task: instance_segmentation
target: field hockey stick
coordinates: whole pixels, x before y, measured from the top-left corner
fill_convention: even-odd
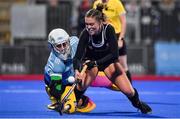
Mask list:
[[[68,92],[64,97],[60,103],[60,107],[59,111],[60,115],[62,115],[64,110],[64,105],[68,100],[69,97],[74,90],[76,86],[80,81],[80,79],[76,79],[71,88]],[[80,75],[83,75],[87,68],[87,65],[84,65],[82,71],[81,69]],[[66,110],[68,110],[68,107],[66,107]]]

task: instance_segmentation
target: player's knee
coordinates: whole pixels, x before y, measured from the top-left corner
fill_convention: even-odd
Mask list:
[[[119,70],[115,70],[112,74],[110,79],[111,79],[112,82],[115,83],[115,81],[117,78],[117,77],[122,75],[122,72]]]

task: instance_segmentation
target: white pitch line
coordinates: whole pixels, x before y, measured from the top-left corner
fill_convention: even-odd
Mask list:
[[[0,118],[1,119],[147,119],[147,118],[131,118],[127,117],[125,118],[121,117],[117,118],[119,117],[113,118],[109,118],[111,117],[105,118],[106,117],[100,118],[99,117],[97,118],[93,117],[89,118],[84,117],[86,118],[74,118],[76,117],[71,118],[67,117],[68,118],[61,118],[63,117],[59,118],[26,118],[22,117],[24,118]],[[180,119],[180,118],[165,118],[167,119]],[[148,119],[157,119],[157,118],[150,118],[148,117]],[[159,119],[165,119],[163,118],[158,118]]]
[[[45,90],[33,89],[2,89],[1,91],[0,89],[0,93],[18,93],[16,94],[21,93],[45,93]],[[149,91],[139,91],[139,94],[144,95],[180,95],[180,92],[176,91],[178,92],[171,91],[165,92]],[[89,90],[85,93],[90,94],[94,94],[105,95],[109,95],[109,94],[113,95],[117,93],[120,93],[118,92],[113,92],[112,94],[112,91],[91,91]]]
[[[0,90],[0,93],[45,93],[45,90],[41,90],[31,89],[6,89],[4,90]]]

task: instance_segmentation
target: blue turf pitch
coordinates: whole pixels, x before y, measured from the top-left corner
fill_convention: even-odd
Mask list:
[[[44,88],[44,81],[4,81],[0,80],[0,118],[180,118],[180,82],[176,81],[152,81],[154,82],[148,81],[133,81],[134,88],[135,86],[139,92],[141,99],[146,102],[151,106],[153,110],[152,114],[145,115],[139,112],[132,106],[128,100],[122,93],[114,91],[109,90],[105,88],[95,88],[91,87],[87,90],[86,94],[96,103],[96,108],[90,113],[78,113],[69,115],[65,114],[61,117],[58,113],[47,109],[46,106],[50,102]]]

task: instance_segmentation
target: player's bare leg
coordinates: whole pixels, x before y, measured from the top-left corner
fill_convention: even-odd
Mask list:
[[[133,106],[137,108],[143,113],[148,114],[146,113],[151,113],[152,111],[151,107],[149,106],[144,102],[143,102],[139,99],[139,95],[136,89],[132,87],[132,86],[125,73],[123,70],[122,66],[118,63],[113,63],[115,64],[111,64],[108,68],[105,69],[106,76],[107,75],[111,80],[121,91],[121,92],[125,94],[131,102]]]

